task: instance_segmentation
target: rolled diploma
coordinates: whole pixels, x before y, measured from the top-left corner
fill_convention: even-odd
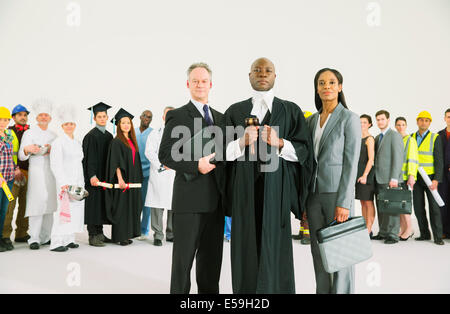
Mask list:
[[[441,197],[440,196],[437,189],[436,190],[432,190],[431,191],[430,186],[432,183],[429,177],[426,173],[423,167],[419,167],[419,169],[418,170],[423,179],[425,183],[429,189],[433,196],[433,197],[439,206],[439,207],[443,207],[445,204]]]

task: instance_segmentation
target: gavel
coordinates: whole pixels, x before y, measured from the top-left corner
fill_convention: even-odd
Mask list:
[[[250,117],[252,118],[247,118],[245,119],[245,123],[246,127],[251,126],[260,126],[260,123],[258,118],[256,117]],[[253,155],[255,154],[255,150],[254,143],[252,143],[250,149],[251,154]]]

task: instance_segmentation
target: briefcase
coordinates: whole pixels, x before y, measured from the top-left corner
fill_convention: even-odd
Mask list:
[[[379,213],[395,215],[404,214],[412,214],[412,192],[408,190],[401,188],[385,188],[381,189],[377,195],[377,206]]]
[[[325,227],[317,231],[318,245],[324,268],[329,274],[344,269],[368,259],[372,257],[372,251],[371,242],[364,218],[361,216],[353,217],[342,223],[336,223],[336,221]]]

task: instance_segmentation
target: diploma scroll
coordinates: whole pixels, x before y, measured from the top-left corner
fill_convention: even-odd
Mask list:
[[[100,186],[106,188],[110,188],[108,189],[114,188],[118,189],[120,188],[119,184],[112,184],[104,182],[98,182],[97,186]],[[141,188],[142,186],[142,184],[140,183],[130,183],[126,185],[129,187],[127,188]]]
[[[430,186],[432,183],[429,177],[426,173],[423,167],[419,167],[419,169],[418,170],[423,179],[425,183],[429,189],[433,196],[433,197],[439,206],[439,207],[443,207],[445,204],[441,197],[440,196],[437,189],[436,190],[432,190],[431,191]]]

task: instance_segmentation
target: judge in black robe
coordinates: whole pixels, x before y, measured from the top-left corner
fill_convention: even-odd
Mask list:
[[[82,162],[85,182],[85,188],[89,194],[85,201],[85,223],[89,232],[90,244],[97,243],[96,246],[101,246],[105,238],[103,234],[103,224],[110,224],[106,216],[105,205],[105,193],[102,187],[92,185],[92,183],[97,181],[104,182],[106,178],[105,175],[105,166],[110,143],[113,137],[106,129],[106,123],[108,119],[107,114],[107,109],[111,107],[103,103],[100,103],[90,108],[97,124],[95,128],[88,132],[84,138],[82,144],[84,157]],[[100,122],[99,118],[104,120]],[[96,239],[93,237],[101,237]]]
[[[250,75],[250,79],[253,89],[264,98],[273,100],[264,117],[259,117],[261,124],[257,141],[254,142],[257,160],[251,161],[249,146],[241,147],[244,151],[244,156],[234,160],[230,151],[234,141],[242,137],[242,134],[231,135],[230,126],[245,128],[245,118],[256,117],[252,113],[265,113],[258,110],[255,97],[232,105],[225,113],[227,132],[226,140],[227,170],[227,206],[228,214],[233,218],[231,244],[232,284],[234,293],[242,294],[249,293],[295,293],[295,286],[291,231],[291,211],[299,220],[303,211],[312,175],[313,162],[312,141],[301,109],[295,104],[272,96],[266,97],[271,91],[275,80],[274,65],[265,58],[254,61]],[[267,134],[263,135],[263,125],[279,128],[276,135],[284,145],[278,155],[274,146],[268,145]],[[259,148],[266,148],[271,159],[267,162],[279,161],[277,167],[270,166],[264,170],[268,156],[264,156],[264,150]],[[283,153],[290,154],[291,158],[283,157]]]
[[[125,184],[134,183],[143,183],[143,175],[140,157],[133,126],[131,121],[133,116],[121,108],[114,118],[117,125],[117,135],[111,142],[106,165],[106,179],[108,183],[115,184],[120,184],[120,179],[117,173],[118,169]],[[124,188],[114,188],[106,190],[106,211],[108,219],[112,222],[112,242],[127,245],[132,243],[131,239],[140,236],[140,219],[142,208],[141,188]],[[121,124],[122,120],[128,120],[130,126],[128,130],[123,132]]]

